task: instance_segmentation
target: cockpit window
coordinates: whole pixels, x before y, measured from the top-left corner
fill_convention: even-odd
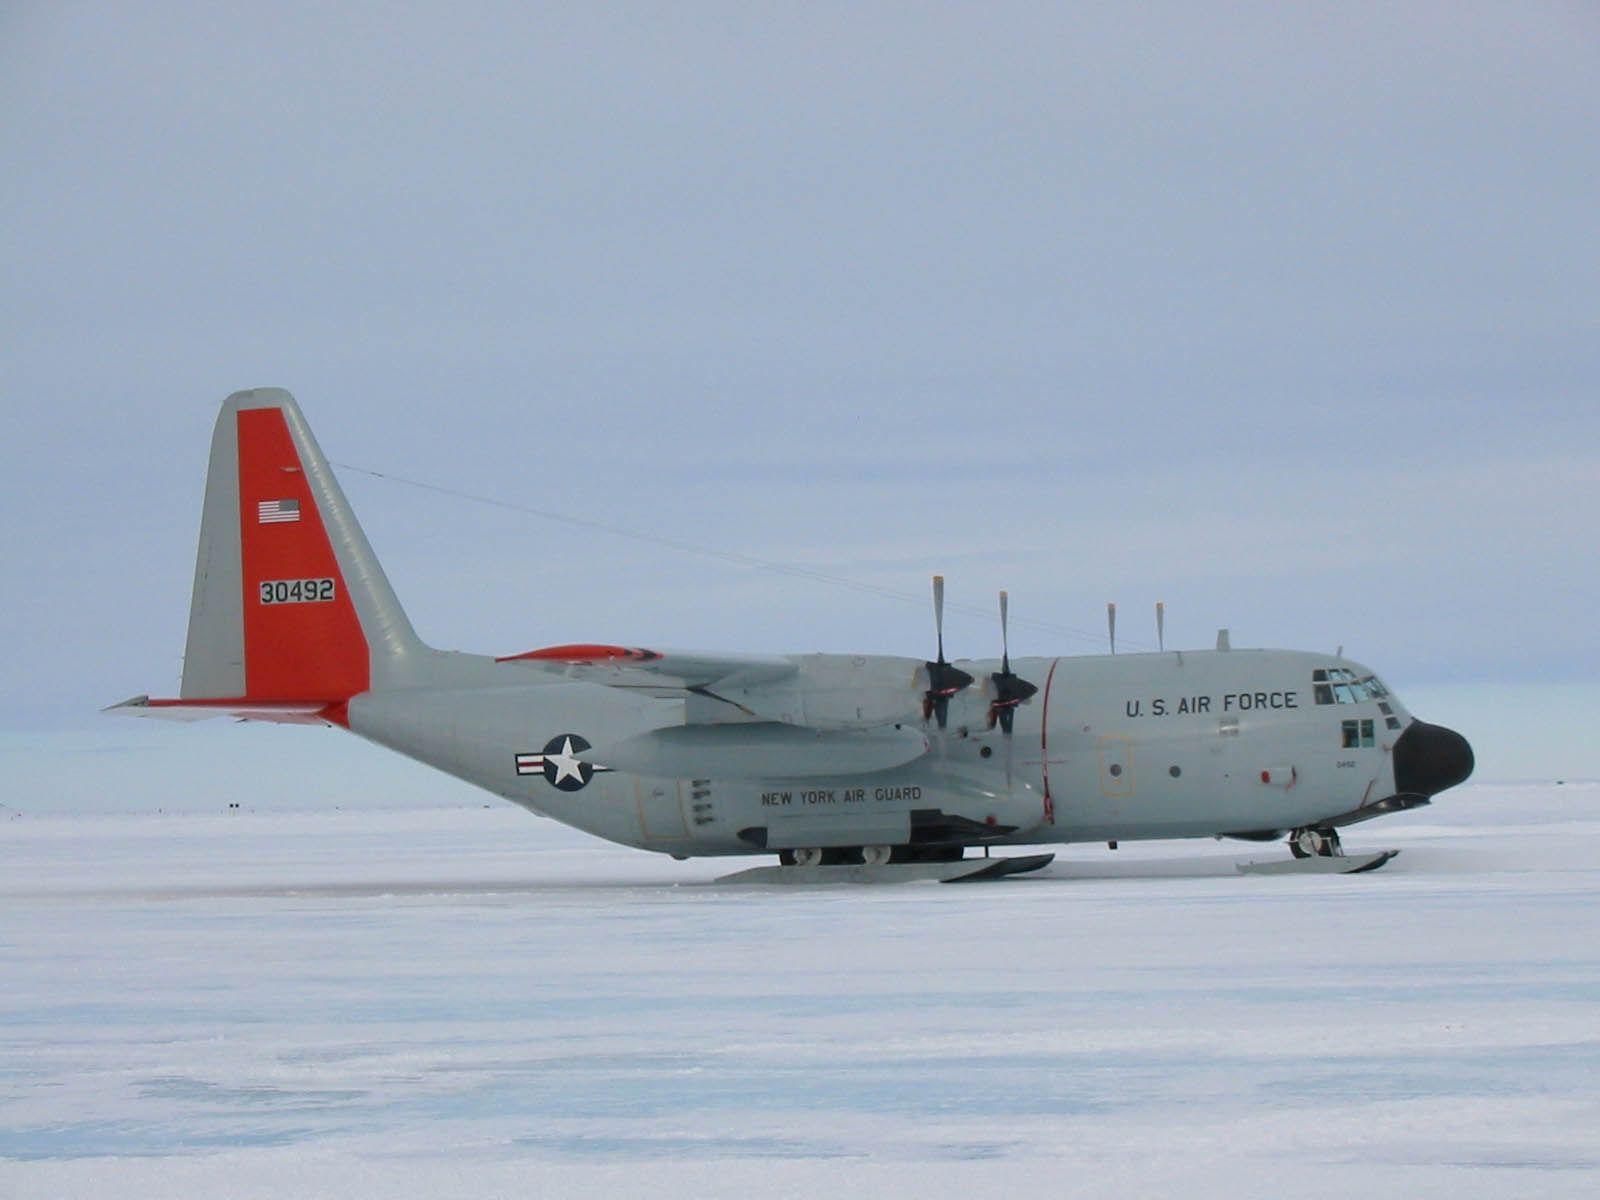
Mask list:
[[[1369,718],[1359,720],[1349,720],[1341,722],[1341,747],[1347,749],[1374,747],[1375,742],[1374,721]]]
[[[1387,688],[1374,676],[1357,676],[1353,671],[1343,668],[1328,668],[1313,670],[1313,690],[1317,705],[1340,704],[1355,704],[1380,699],[1389,695]]]

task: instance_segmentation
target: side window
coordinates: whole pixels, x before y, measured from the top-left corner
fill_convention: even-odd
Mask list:
[[[1326,683],[1314,683],[1315,702],[1319,705],[1330,705],[1334,703],[1333,691],[1330,685]]]
[[[1353,720],[1349,720],[1341,722],[1342,749],[1359,748],[1359,721]]]
[[[1362,719],[1360,723],[1360,743],[1363,748],[1372,748],[1375,743],[1374,721],[1370,719]]]

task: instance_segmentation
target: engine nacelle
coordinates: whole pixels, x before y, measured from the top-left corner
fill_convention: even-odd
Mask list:
[[[916,682],[917,662],[895,658],[823,654],[797,657],[798,670],[793,677],[771,684],[721,690],[720,694],[767,720],[825,730],[855,730],[899,724],[920,724],[921,691]]]

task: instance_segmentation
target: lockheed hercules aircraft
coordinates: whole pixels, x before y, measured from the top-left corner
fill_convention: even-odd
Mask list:
[[[525,808],[612,841],[677,857],[775,855],[780,865],[729,876],[783,880],[991,877],[1041,867],[1051,856],[990,857],[991,847],[1203,837],[1287,840],[1293,857],[1260,868],[1356,871],[1382,865],[1394,852],[1344,856],[1340,828],[1417,806],[1470,776],[1474,756],[1462,735],[1414,718],[1370,669],[1332,654],[1219,647],[1215,650],[1011,658],[1005,647],[1006,600],[1001,592],[1001,657],[947,661],[942,640],[942,580],[934,580],[936,656],[928,661],[881,655],[695,653],[606,644],[566,644],[496,657],[436,650],[418,639],[293,397],[278,388],[236,392],[224,402],[212,443],[179,698],[136,697],[109,711],[186,720],[226,714],[250,720],[335,725],[482,787]]]

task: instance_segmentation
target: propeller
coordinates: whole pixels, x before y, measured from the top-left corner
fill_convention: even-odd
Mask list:
[[[937,659],[925,663],[928,679],[928,687],[924,694],[922,708],[924,722],[931,717],[936,719],[938,727],[943,730],[947,724],[950,698],[970,685],[974,681],[972,676],[950,664],[945,658],[942,637],[944,597],[944,577],[936,574],[933,578],[933,593],[937,643]]]
[[[1008,593],[1002,590],[999,594],[1003,652],[1001,670],[990,675],[993,697],[989,708],[988,723],[991,729],[998,723],[1004,736],[1009,738],[1013,732],[1015,708],[1037,693],[1038,686],[1012,672],[1009,660],[1008,635]]]

